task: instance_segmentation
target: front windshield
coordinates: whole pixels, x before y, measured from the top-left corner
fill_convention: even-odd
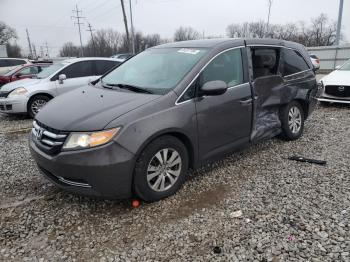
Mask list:
[[[339,70],[343,70],[350,71],[350,60],[346,62]]]
[[[164,94],[175,87],[183,78],[204,55],[208,49],[200,48],[191,49],[185,48],[156,48],[154,49],[147,50],[132,58],[102,78],[102,85],[121,85],[134,86],[145,89],[155,94]]]
[[[67,65],[62,63],[57,63],[43,69],[40,73],[35,76],[40,79],[44,79],[48,77],[57,71],[61,68]]]

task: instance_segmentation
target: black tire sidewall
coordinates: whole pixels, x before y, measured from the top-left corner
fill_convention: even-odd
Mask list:
[[[292,102],[282,108],[280,113],[281,115],[280,117],[282,129],[282,137],[287,140],[295,140],[301,137],[303,133],[304,128],[304,124],[305,118],[304,111],[301,105],[296,101],[292,101]],[[293,133],[290,128],[289,126],[288,119],[289,112],[292,107],[297,107],[299,110],[301,114],[301,127],[298,133]]]
[[[162,136],[153,141],[149,144],[145,148],[140,155],[136,163],[134,171],[134,190],[138,197],[147,202],[154,202],[172,195],[178,191],[186,179],[187,173],[188,171],[189,159],[187,150],[183,143],[178,139],[172,136]],[[147,169],[148,165],[152,158],[157,152],[164,148],[172,148],[176,150],[180,155],[182,162],[182,167],[181,172],[175,184],[171,188],[166,191],[162,192],[157,192],[151,189],[148,184],[147,179]]]
[[[34,101],[39,99],[42,100],[46,100],[46,102],[50,101],[50,98],[48,96],[42,95],[37,95],[35,96],[31,98],[30,98],[27,109],[28,113],[28,115],[32,118],[36,117],[35,116],[34,111],[33,113],[31,108]]]

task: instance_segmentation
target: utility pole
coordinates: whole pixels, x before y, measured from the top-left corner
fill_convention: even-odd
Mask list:
[[[269,4],[268,12],[267,25],[266,30],[266,34],[270,33],[269,32],[270,17],[271,12],[271,8],[273,1],[274,0],[268,0],[268,6]]]
[[[134,32],[133,19],[132,7],[132,3],[131,0],[129,0],[130,14],[131,27],[132,41],[132,53],[134,56],[135,52],[135,36]]]
[[[26,29],[27,38],[28,42],[29,50],[31,58],[33,59],[33,54],[32,47],[29,35],[28,29]]]
[[[46,57],[49,58],[50,57],[49,54],[49,49],[47,41],[45,43],[46,53]]]
[[[78,25],[80,41],[81,53],[80,51],[81,55],[81,58],[84,54],[83,53],[83,49],[81,33],[81,27],[80,27],[83,23],[80,22],[80,19],[85,18],[81,16],[78,14],[83,12],[82,11],[78,9],[78,5],[76,3],[76,9],[72,10],[72,12],[76,14],[76,16],[72,16],[72,19],[77,19],[77,22],[73,23]]]
[[[36,60],[37,58],[36,48],[34,44],[32,44],[33,55],[32,59]]]
[[[90,33],[93,46],[93,53],[95,57],[96,55],[96,47],[93,35],[92,31],[93,33],[94,29],[92,29],[92,27],[90,23],[88,21],[88,25],[89,29],[87,31],[91,32]]]
[[[343,8],[344,0],[340,0],[339,9],[338,18],[337,27],[336,38],[335,45],[339,45],[341,30],[342,16],[343,12]]]
[[[126,15],[124,3],[124,0],[119,0],[121,1],[121,5],[123,14],[124,23],[126,32],[127,42],[128,47],[130,50],[130,39],[128,27]]]

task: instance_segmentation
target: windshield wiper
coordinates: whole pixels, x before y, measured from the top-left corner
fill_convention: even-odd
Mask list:
[[[141,93],[154,94],[150,90],[136,86],[132,85],[124,84],[118,84],[102,83],[103,87],[106,88],[113,89],[113,87],[116,87],[120,89],[126,89],[135,92]]]

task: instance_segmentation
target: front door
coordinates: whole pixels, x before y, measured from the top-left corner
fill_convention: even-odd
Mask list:
[[[91,61],[83,61],[72,64],[66,67],[57,74],[57,79],[60,74],[65,74],[67,78],[60,83],[58,79],[56,82],[57,94],[59,95],[66,92],[70,91],[83,86],[87,86],[89,82],[95,80],[98,76],[94,76],[93,69],[93,62]]]
[[[229,88],[224,94],[217,96],[204,96],[196,99],[196,103],[199,143],[199,151],[203,161],[204,161],[219,153],[232,150],[236,146],[248,142],[251,130],[252,98],[250,84],[244,81],[244,71],[242,57],[243,48],[235,48],[227,51],[219,55],[211,61],[200,75],[198,84],[199,88],[209,81],[221,80],[227,83]]]

